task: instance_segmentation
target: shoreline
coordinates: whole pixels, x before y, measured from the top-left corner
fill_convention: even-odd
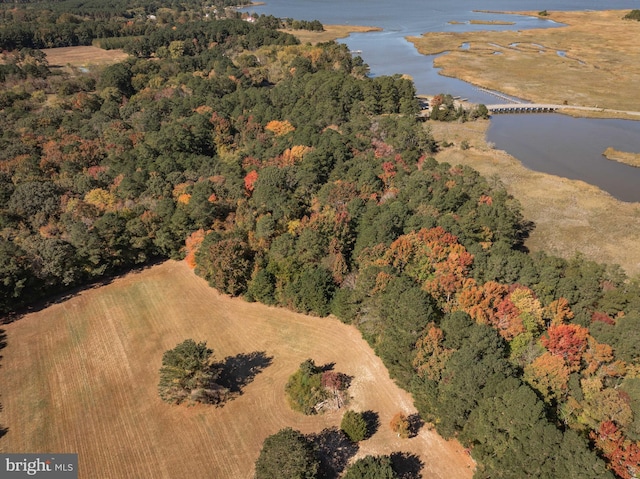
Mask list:
[[[304,30],[282,30],[295,36],[302,43],[306,43],[308,42],[314,45],[318,43],[332,41],[339,39],[348,37],[351,33],[364,33],[378,31],[382,31],[382,27],[350,25],[323,25],[325,31],[319,32]]]
[[[611,161],[616,161],[625,164],[629,166],[640,168],[640,153],[626,152],[617,150],[612,147],[608,147],[603,153],[604,157]]]
[[[640,202],[623,202],[597,187],[578,180],[569,179],[528,169],[515,157],[502,150],[495,149],[487,142],[486,133],[490,125],[490,119],[464,123],[426,122],[437,140],[454,144],[450,147],[444,148],[434,155],[436,161],[470,166],[487,178],[497,178],[511,195],[521,204],[524,218],[535,223],[535,228],[525,242],[525,246],[532,252],[543,251],[569,259],[577,254],[599,263],[618,264],[631,277],[640,276],[640,250],[637,246],[637,239],[640,235]],[[470,147],[463,150],[460,145],[465,140]]]

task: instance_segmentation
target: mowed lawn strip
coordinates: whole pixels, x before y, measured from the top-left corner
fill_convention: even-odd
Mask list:
[[[351,408],[378,412],[381,426],[374,436],[361,444],[356,457],[400,451],[418,455],[424,463],[424,478],[471,478],[474,464],[457,442],[444,440],[424,427],[416,438],[400,439],[387,427],[395,412],[415,413],[410,396],[397,387],[357,329],[330,318],[315,318],[219,295],[181,262],[170,261],[115,280],[109,285],[81,292],[74,298],[25,317],[5,327],[8,341],[0,371],[3,410],[0,414],[0,423],[10,430],[0,441],[1,452],[78,452],[80,478],[211,478],[251,478],[264,439],[287,425],[309,434],[340,425],[342,410],[318,416],[304,416],[289,409],[283,389],[288,378],[306,358],[313,358],[317,364],[335,363],[335,369],[353,376]],[[273,361],[244,388],[242,394],[218,408],[211,406],[171,406],[162,402],[157,395],[158,372],[163,352],[187,338],[208,342],[218,360],[244,353],[262,352]]]

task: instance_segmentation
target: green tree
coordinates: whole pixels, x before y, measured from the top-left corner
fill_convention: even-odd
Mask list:
[[[11,310],[24,301],[22,296],[25,289],[33,279],[33,274],[30,269],[30,260],[25,251],[13,243],[4,239],[0,239],[0,311],[4,313]]]
[[[306,265],[300,274],[295,276],[292,282],[287,284],[284,289],[285,301],[290,303],[297,310],[304,313],[312,313],[322,317],[328,315],[330,308],[330,303],[334,292],[335,286],[331,274],[323,266],[310,265]]]
[[[293,409],[307,415],[315,414],[314,407],[328,396],[328,392],[322,386],[322,372],[315,364],[313,360],[307,358],[300,366],[298,370],[289,379],[285,387],[289,403]]]
[[[350,440],[357,443],[365,439],[367,436],[368,429],[366,420],[364,418],[363,414],[352,410],[346,410],[341,421],[340,429],[348,436]]]
[[[392,377],[399,380],[403,384],[408,384],[413,369],[412,363],[416,352],[416,343],[423,335],[425,329],[430,321],[438,320],[439,315],[432,297],[424,291],[412,280],[405,276],[400,276],[392,279],[380,297],[378,303],[378,309],[383,325],[383,332],[375,345],[376,351],[384,361]]]
[[[464,330],[460,336],[466,336],[458,350],[453,353],[447,362],[442,375],[447,380],[442,382],[439,388],[440,399],[439,412],[441,421],[437,426],[440,433],[448,437],[463,427],[472,411],[476,409],[479,401],[486,397],[492,397],[503,381],[514,374],[514,369],[507,360],[507,346],[496,331],[488,326],[474,324]],[[460,326],[462,315],[456,313],[443,319],[441,325],[445,335],[445,347],[452,347],[457,341],[449,342],[450,336],[457,339],[453,329]]]
[[[313,479],[317,477],[319,464],[312,444],[298,431],[289,428],[285,428],[265,439],[262,449],[255,465],[256,472],[255,479]]]
[[[165,351],[162,360],[162,366],[159,371],[160,377],[158,388],[161,399],[166,402],[179,404],[187,400],[205,403],[218,403],[224,398],[225,389],[214,382],[220,372],[212,363],[213,350],[206,347],[206,342],[197,343],[192,339],[187,339],[172,349]]]
[[[393,469],[390,457],[386,456],[370,456],[370,455],[358,460],[347,469],[346,473],[343,477],[343,479],[395,479],[399,477]]]
[[[110,87],[114,88],[122,95],[127,96],[131,96],[134,92],[131,82],[131,69],[129,65],[124,63],[116,63],[118,64],[111,65],[105,68],[100,77],[99,88],[102,89]]]
[[[248,245],[242,239],[234,237],[223,237],[215,232],[207,235],[196,255],[196,273],[207,280],[211,286],[224,293],[235,296],[243,293],[246,289],[248,280],[250,279],[253,255]]]
[[[60,208],[60,200],[58,196],[58,190],[53,182],[30,181],[22,183],[16,186],[7,204],[7,210],[11,213],[22,217],[28,219],[35,228],[39,227],[45,224],[49,218],[59,212]]]
[[[271,305],[275,304],[276,302],[274,295],[275,291],[275,277],[265,269],[259,269],[257,272],[248,284],[246,298],[250,301],[258,301],[264,304]]]

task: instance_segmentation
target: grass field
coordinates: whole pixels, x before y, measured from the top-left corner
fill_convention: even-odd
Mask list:
[[[123,61],[129,56],[121,50],[106,50],[93,46],[77,46],[75,47],[66,47],[47,49],[41,50],[45,53],[49,65],[53,67],[64,67],[68,65],[75,67],[82,67],[107,65]]]
[[[422,54],[448,53],[436,59],[436,66],[443,68],[442,74],[459,78],[471,83],[539,103],[564,104],[624,110],[640,111],[640,97],[637,93],[637,86],[640,82],[640,43],[636,41],[640,33],[640,22],[621,19],[629,11],[551,12],[544,18],[569,25],[558,28],[517,31],[487,31],[462,33],[436,32],[409,38]],[[458,47],[467,42],[469,47],[463,50]],[[523,12],[535,16],[536,12]]]
[[[293,411],[286,404],[283,385],[304,359],[313,358],[317,364],[335,363],[335,370],[354,376],[350,389],[352,409],[378,413],[380,426],[375,434],[361,444],[356,456],[402,451],[419,456],[423,464],[422,477],[446,479],[471,478],[474,464],[457,442],[447,442],[424,426],[413,439],[399,439],[387,426],[395,412],[415,413],[410,396],[391,381],[385,368],[355,328],[329,318],[314,318],[222,296],[193,274],[183,262],[170,261],[114,280],[111,284],[81,292],[74,297],[6,325],[7,342],[0,370],[2,389],[0,423],[9,430],[0,440],[1,452],[78,452],[80,478],[218,478],[223,479],[250,478],[264,438],[288,425],[308,434],[339,425],[342,411],[307,417]],[[162,353],[187,338],[206,340],[218,359],[229,357],[240,363],[251,353],[268,360],[235,398],[218,408],[212,406],[174,407],[161,402],[156,390]]]
[[[525,219],[535,222],[535,228],[525,245],[533,251],[543,250],[567,258],[581,252],[589,259],[602,263],[619,263],[629,275],[640,275],[640,248],[637,243],[640,236],[640,203],[629,203],[618,201],[598,188],[580,181],[572,180],[527,169],[515,158],[502,151],[489,148],[485,140],[486,131],[490,121],[459,123],[428,122],[429,126],[437,140],[452,142],[457,146],[443,149],[436,155],[436,159],[455,165],[460,164],[471,166],[487,178],[498,177],[510,193],[521,202]],[[463,151],[459,145],[464,139],[473,147]]]

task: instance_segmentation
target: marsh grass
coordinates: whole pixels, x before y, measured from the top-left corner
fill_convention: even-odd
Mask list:
[[[630,203],[619,201],[596,187],[580,181],[572,180],[527,169],[515,158],[500,150],[496,150],[486,143],[485,137],[489,124],[488,120],[474,122],[456,123],[428,122],[429,127],[438,141],[447,141],[455,145],[438,152],[435,159],[455,165],[459,164],[471,166],[495,183],[502,183],[510,194],[520,201],[525,219],[535,223],[535,228],[525,244],[531,251],[545,251],[568,259],[579,252],[589,259],[600,262],[619,264],[630,275],[640,275],[640,250],[637,240],[640,236],[640,203]],[[459,147],[466,140],[470,148],[464,151]]]
[[[637,40],[640,30],[640,23],[622,20],[627,11],[609,11],[563,12],[550,12],[546,18],[568,26],[556,28],[519,31],[492,31],[457,33],[435,32],[408,38],[424,55],[450,52],[436,59],[436,66],[443,68],[442,74],[462,79],[474,84],[539,103],[565,104],[640,112],[640,98],[637,94],[637,86],[640,82],[640,44]],[[467,42],[470,48],[462,50],[458,47]],[[537,12],[523,12],[537,17]]]
[[[640,167],[640,153],[625,152],[617,150],[609,146],[603,153],[606,158],[613,161],[617,161],[634,167]]]

